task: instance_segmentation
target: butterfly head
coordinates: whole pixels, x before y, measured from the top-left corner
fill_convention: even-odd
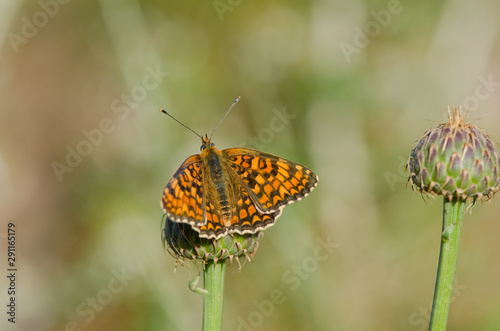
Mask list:
[[[216,146],[212,143],[209,137],[208,137],[206,133],[204,137],[202,137],[202,144],[200,148],[200,151],[202,151],[208,147]]]

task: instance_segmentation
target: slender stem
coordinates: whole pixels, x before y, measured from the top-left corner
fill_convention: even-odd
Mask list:
[[[431,317],[429,327],[429,331],[446,330],[449,309],[457,263],[461,235],[463,224],[463,219],[466,201],[454,198],[451,202],[445,198],[443,212],[443,230],[441,238],[441,244],[439,262],[434,295]]]
[[[224,287],[224,282],[226,266],[225,260],[219,260],[216,265],[212,262],[210,262],[205,265],[204,274],[204,286],[208,293],[204,297],[203,322],[203,331],[220,331],[222,328],[223,295]]]

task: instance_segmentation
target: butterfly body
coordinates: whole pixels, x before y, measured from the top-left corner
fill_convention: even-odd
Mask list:
[[[223,170],[225,166],[222,152],[213,145],[205,148],[201,151],[200,158],[202,163],[202,167],[205,171],[206,184],[205,191],[209,198],[206,200],[215,202],[215,209],[220,211],[219,215],[215,215],[221,220],[221,223],[228,227],[231,225],[231,211],[229,198],[230,194],[230,185],[231,179],[228,173]]]
[[[253,234],[274,224],[286,205],[299,200],[306,196],[317,184],[318,178],[310,169],[288,160],[274,155],[247,148],[234,148],[218,150],[206,135],[202,139],[201,153],[188,157],[167,184],[162,195],[162,206],[169,220],[181,223],[188,223],[203,238],[218,238],[232,233],[245,234]]]

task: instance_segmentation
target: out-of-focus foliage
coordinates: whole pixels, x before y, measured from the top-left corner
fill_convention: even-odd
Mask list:
[[[163,187],[184,159],[199,151],[200,139],[158,111],[162,107],[201,134],[210,133],[237,95],[243,97],[212,138],[219,148],[247,146],[282,156],[311,167],[321,179],[316,190],[305,200],[286,208],[276,225],[266,231],[253,263],[246,263],[240,273],[236,262],[227,269],[224,330],[425,330],[433,294],[441,226],[441,199],[425,202],[407,187],[404,165],[415,140],[428,128],[445,119],[447,104],[462,104],[470,109],[469,118],[500,142],[500,41],[499,4],[494,1],[267,1],[77,1],[45,0],[37,1],[5,1],[0,4],[0,93],[2,116],[0,123],[1,255],[6,256],[5,234],[9,220],[18,224],[18,330],[196,330],[201,328],[202,297],[188,290],[187,282],[197,276],[200,267],[178,267],[174,274],[175,260],[162,248],[160,195]],[[493,198],[492,206],[478,205],[466,217],[449,325],[451,330],[498,330],[500,309],[499,216],[498,202]],[[7,302],[2,289],[0,301]]]

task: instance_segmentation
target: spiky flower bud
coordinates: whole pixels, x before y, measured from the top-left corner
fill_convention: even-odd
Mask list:
[[[424,133],[412,151],[407,166],[410,171],[409,179],[413,188],[423,193],[435,196],[442,195],[450,200],[456,198],[464,200],[468,198],[479,199],[483,198],[490,199],[499,188],[500,157],[497,148],[488,135],[478,127],[465,122],[465,117],[461,113],[461,107],[455,106],[454,112],[448,107],[449,123],[442,123]]]
[[[239,262],[239,258],[242,257],[250,261],[252,260],[255,253],[263,236],[262,232],[251,234],[240,235],[235,233],[224,236],[218,239],[213,239],[200,238],[199,233],[192,229],[189,224],[174,222],[166,218],[163,233],[163,240],[167,243],[169,252],[180,262],[184,262],[188,259],[205,263],[211,261],[215,263],[220,260],[227,259],[231,262],[234,258]]]

